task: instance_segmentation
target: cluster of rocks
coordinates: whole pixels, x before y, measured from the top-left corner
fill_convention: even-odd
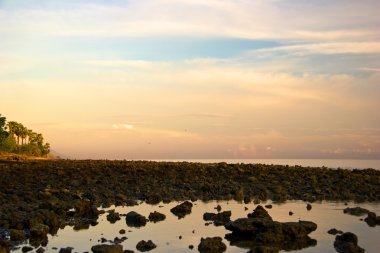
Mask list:
[[[340,235],[337,235],[334,242],[334,246],[337,252],[342,253],[362,253],[366,252],[362,248],[358,246],[358,239],[356,235],[350,232],[347,232]]]
[[[377,225],[380,225],[380,216],[377,216],[376,213],[370,211],[361,207],[356,207],[350,208],[348,207],[343,210],[344,213],[357,216],[363,216],[367,214],[367,216],[364,220],[369,226],[373,227]]]
[[[380,172],[372,169],[362,170],[348,170],[321,168],[306,168],[298,166],[289,166],[254,164],[245,164],[168,162],[88,160],[48,160],[46,161],[0,161],[0,228],[13,230],[11,239],[15,241],[27,239],[36,247],[47,243],[47,233],[53,234],[67,225],[72,226],[77,230],[96,225],[99,214],[97,207],[108,207],[112,205],[137,205],[139,200],[155,205],[161,202],[192,200],[222,200],[235,199],[249,204],[253,199],[255,204],[268,199],[276,201],[295,199],[308,201],[329,200],[380,201]],[[187,201],[171,210],[179,219],[191,213],[192,203]],[[126,218],[128,226],[144,226],[148,220],[145,216],[133,214]],[[227,216],[207,216],[217,225],[227,225]],[[366,220],[369,225],[379,224],[376,214],[368,213]],[[121,216],[115,212],[109,212],[106,219],[115,223]],[[154,222],[164,219],[162,215],[154,213],[148,217],[150,221]],[[1,241],[2,245],[9,243]]]
[[[224,212],[216,213],[207,213],[209,212],[204,213],[203,218],[206,221],[213,221],[214,225],[218,226],[222,226],[226,224],[226,223],[230,221],[231,213],[231,211],[222,211]]]
[[[256,207],[253,213],[248,214],[248,218],[240,218],[234,221],[231,221],[225,224],[225,228],[233,232],[226,235],[226,239],[230,241],[231,245],[234,245],[242,247],[249,247],[254,252],[277,252],[281,250],[297,250],[311,246],[316,245],[316,241],[308,236],[308,234],[316,230],[317,224],[310,221],[288,222],[280,222],[274,221],[265,209],[260,205]]]

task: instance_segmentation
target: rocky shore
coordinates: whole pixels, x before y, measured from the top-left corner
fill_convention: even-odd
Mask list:
[[[48,160],[44,161],[0,161],[0,228],[11,232],[11,239],[24,239],[19,237],[28,237],[37,244],[43,244],[47,233],[55,234],[58,229],[70,224],[79,229],[96,224],[99,206],[106,207],[112,205],[134,205],[140,200],[152,204],[177,200],[224,200],[233,199],[247,203],[253,201],[258,204],[261,200],[285,201],[293,199],[311,202],[319,200],[362,201],[380,201],[380,172],[372,169],[362,170],[350,170],[319,168],[308,168],[297,166],[289,166],[215,163],[211,164],[180,162],[168,162],[85,160]],[[113,219],[116,214],[110,214],[108,218]]]

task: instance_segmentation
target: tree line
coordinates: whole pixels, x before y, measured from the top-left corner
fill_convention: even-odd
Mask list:
[[[34,156],[46,156],[50,151],[50,143],[44,143],[44,139],[42,133],[37,133],[30,129],[29,129],[22,124],[15,121],[9,121],[8,123],[6,118],[0,114],[0,151],[13,153],[33,155]]]

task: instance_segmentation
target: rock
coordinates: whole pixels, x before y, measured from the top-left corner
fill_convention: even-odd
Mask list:
[[[231,213],[231,211],[223,211],[225,212],[217,213],[207,213],[207,212],[203,214],[203,219],[206,221],[213,221],[216,226],[219,226],[224,225],[228,222],[230,221]]]
[[[270,219],[268,220],[272,221],[272,218],[266,210],[260,205],[258,205],[253,212],[247,215],[248,218],[253,218]]]
[[[120,245],[110,245],[102,244],[100,245],[96,245],[91,248],[92,252],[95,253],[123,253],[123,247]]]
[[[150,219],[148,220],[155,223],[166,219],[166,216],[163,214],[159,212],[155,211],[150,213],[148,218]]]
[[[145,226],[147,222],[147,220],[145,216],[141,215],[134,211],[130,211],[126,216],[126,222],[128,226],[133,227],[138,227]]]
[[[121,219],[120,216],[120,214],[119,213],[114,211],[113,209],[112,212],[111,210],[107,216],[107,220],[112,224]]]
[[[44,253],[45,251],[45,249],[41,247],[39,247],[36,251],[36,253]]]
[[[333,228],[329,230],[328,229],[327,233],[333,235],[339,234],[343,234],[344,233],[340,230],[335,229],[337,228]]]
[[[139,244],[136,245],[136,249],[142,252],[149,251],[157,247],[151,240],[145,241],[143,240],[137,243]]]
[[[228,222],[225,226],[225,228],[233,232],[225,237],[233,244],[238,245],[243,245],[248,244],[250,248],[255,249],[259,247],[263,248],[267,247],[274,248],[278,251],[283,249],[286,250],[290,250],[301,249],[312,245],[316,243],[316,241],[309,238],[308,234],[316,230],[317,226],[315,223],[309,221],[289,222],[280,223],[282,222],[273,221],[265,209],[258,205],[252,214],[248,214],[248,218],[242,218]]]
[[[307,203],[306,209],[309,211],[312,209],[312,205],[309,203]]]
[[[291,211],[289,211],[289,216],[292,216],[294,213]]]
[[[78,217],[94,219],[97,219],[98,217],[98,211],[95,204],[88,200],[78,200],[76,204],[74,208],[75,208],[75,216]]]
[[[31,238],[43,238],[47,237],[47,235],[49,231],[49,227],[43,224],[35,224],[30,230],[30,234]]]
[[[359,207],[350,208],[348,207],[343,210],[343,212],[346,214],[348,214],[356,216],[361,216],[369,213],[369,210]]]
[[[162,197],[161,196],[157,194],[152,194],[154,195],[149,196],[147,200],[146,201],[147,204],[155,205],[159,204],[162,200]]]
[[[369,212],[367,216],[364,220],[369,226],[373,227],[377,225],[380,225],[380,216],[377,216],[376,213],[372,212]]]
[[[267,204],[269,205],[265,205],[265,208],[270,209],[273,207],[271,204]]]
[[[22,241],[26,240],[26,237],[23,230],[17,230],[13,229],[11,230],[10,231],[10,240],[13,241]]]
[[[223,209],[222,208],[219,204],[214,208],[219,212]]]
[[[187,201],[183,202],[183,203],[176,206],[170,210],[171,212],[179,218],[182,218],[186,216],[186,215],[191,213],[193,204],[191,202]]]
[[[126,230],[124,229],[122,229],[120,230],[119,231],[120,234],[125,234],[126,232]]]
[[[23,253],[28,252],[33,250],[35,248],[28,246],[24,246],[23,248],[22,246],[22,251]]]
[[[59,253],[71,253],[73,249],[72,247],[67,247],[65,248],[61,248],[59,251]]]
[[[365,252],[364,249],[360,248],[358,245],[358,239],[356,235],[350,232],[346,232],[341,235],[337,235],[334,242],[334,247],[338,253],[361,253]]]
[[[189,245],[188,247],[191,251],[194,247],[193,245]]]
[[[201,241],[198,247],[199,252],[212,253],[218,253],[226,251],[226,245],[222,242],[222,238],[220,237],[215,237],[211,238],[207,237],[209,238],[201,238]]]
[[[127,236],[126,238],[125,236],[121,238],[115,237],[113,241],[114,244],[120,244],[126,240],[127,240]]]
[[[124,250],[123,253],[134,253],[134,251],[132,250]]]

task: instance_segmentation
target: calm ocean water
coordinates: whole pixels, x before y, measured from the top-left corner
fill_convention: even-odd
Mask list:
[[[249,163],[253,163],[281,165],[287,165],[291,166],[298,165],[308,167],[306,166],[315,167],[321,167],[323,166],[331,168],[354,169],[363,169],[372,168],[380,171],[380,160],[360,160],[338,159],[163,159],[161,160],[153,160],[156,161],[186,161],[190,162],[213,163],[217,162],[236,163],[242,163],[246,164]]]

